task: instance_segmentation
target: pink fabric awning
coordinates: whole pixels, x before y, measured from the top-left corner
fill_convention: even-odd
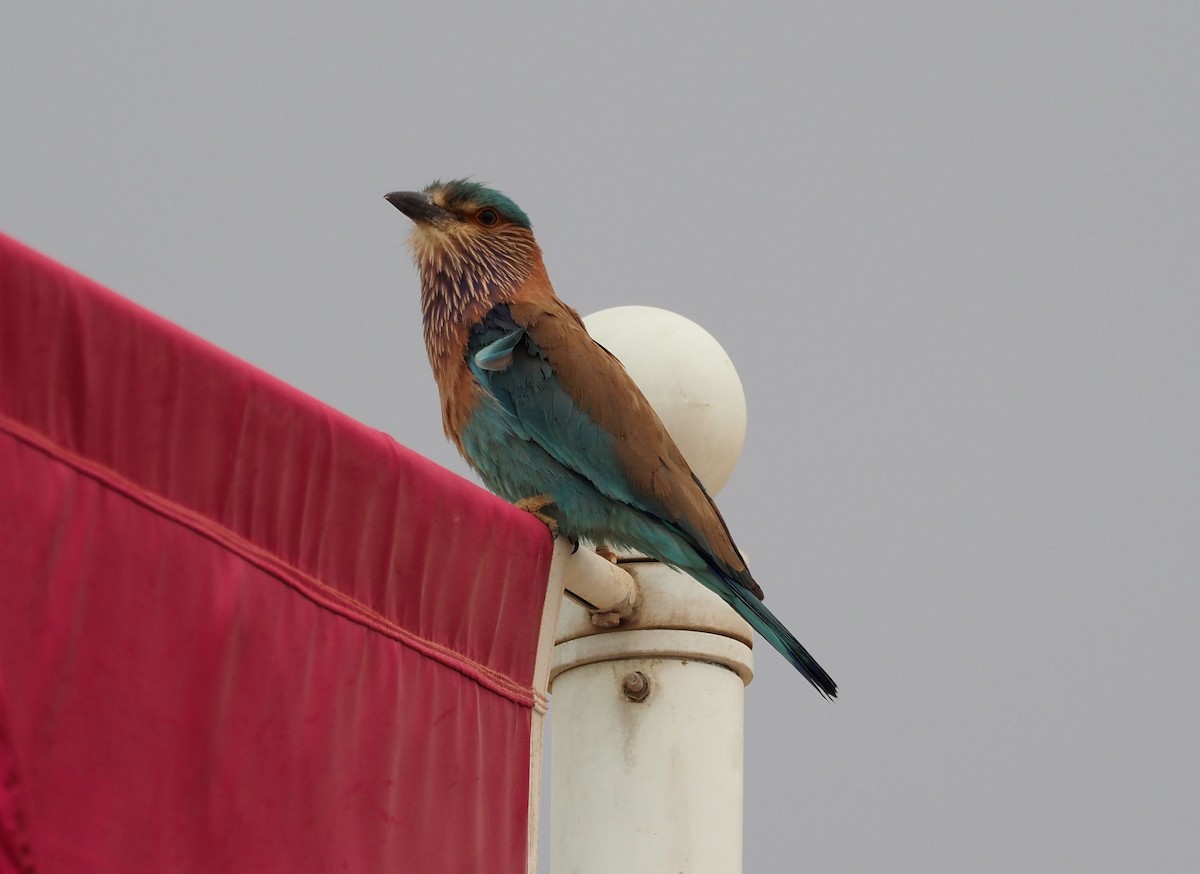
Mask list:
[[[534,665],[552,548],[543,525],[421,457],[23,246],[0,235],[0,870],[55,872],[178,871],[518,872],[525,871]]]

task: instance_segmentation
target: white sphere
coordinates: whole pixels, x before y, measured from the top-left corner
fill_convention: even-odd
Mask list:
[[[747,415],[744,391],[734,365],[719,343],[703,328],[681,315],[657,308],[642,306],[622,306],[596,312],[584,318],[589,334],[620,360],[661,419],[709,494],[714,496],[726,484],[739,458],[745,439]]]

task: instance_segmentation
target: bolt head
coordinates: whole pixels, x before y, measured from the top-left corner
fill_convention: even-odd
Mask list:
[[[622,691],[625,698],[632,702],[642,702],[650,695],[650,680],[643,672],[635,671],[626,675],[622,683]]]

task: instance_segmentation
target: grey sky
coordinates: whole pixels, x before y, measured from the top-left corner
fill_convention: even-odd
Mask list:
[[[76,3],[9,3],[0,27],[0,228],[451,468],[467,472],[442,438],[436,397],[419,336],[416,276],[402,243],[409,225],[381,195],[468,173],[509,193],[531,216],[559,294],[584,313],[629,302],[672,308],[708,328],[730,352],[746,387],[750,414],[746,453],[719,503],[774,609],[838,680],[842,699],[828,705],[764,645],[747,699],[746,871],[1195,871],[1200,864],[1199,652],[1200,460],[1197,449],[1200,313],[1195,252],[1200,226],[1200,69],[1194,4],[764,4],[753,11],[699,4],[450,8],[450,4]]]

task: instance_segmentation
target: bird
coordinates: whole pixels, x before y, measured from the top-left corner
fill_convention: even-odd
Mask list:
[[[718,509],[650,405],[617,358],[590,336],[579,314],[555,294],[527,214],[502,192],[467,178],[433,182],[420,191],[395,191],[384,198],[414,223],[408,241],[420,279],[420,299],[424,342],[439,392],[444,432],[490,490],[545,522],[556,535],[609,548],[630,549],[682,571],[721,597],[828,699],[837,697],[836,683],[763,602],[763,591],[751,574]]]

